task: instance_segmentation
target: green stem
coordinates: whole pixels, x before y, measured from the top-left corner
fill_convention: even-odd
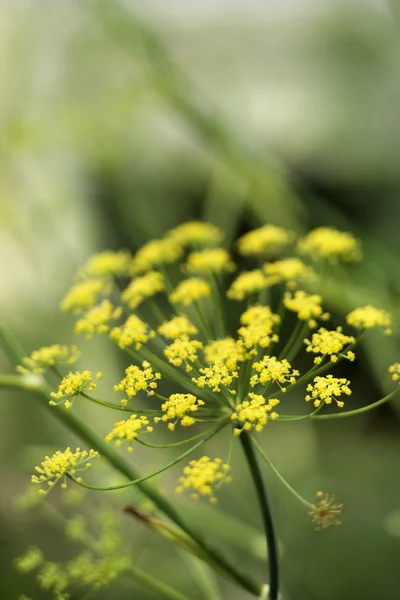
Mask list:
[[[142,571],[134,567],[130,567],[129,570],[125,571],[125,574],[131,577],[143,586],[153,591],[160,598],[164,598],[167,600],[190,600],[189,597],[181,593],[163,582],[159,580],[155,579],[153,575],[149,575]]]
[[[129,413],[135,413],[140,415],[151,416],[159,416],[163,413],[158,410],[152,410],[132,409],[125,407],[106,402],[99,399],[93,397],[83,392],[80,395],[84,397],[90,401],[99,405],[116,410]]]
[[[400,387],[399,387],[384,397],[377,401],[371,404],[361,408],[343,412],[324,415],[311,416],[311,418],[318,419],[334,419],[353,416],[365,413],[378,407],[392,399],[399,391]]]
[[[287,358],[292,347],[295,343],[298,337],[302,331],[304,326],[304,322],[299,320],[293,330],[292,333],[283,349],[282,350],[279,355],[278,360],[282,360],[282,358]]]
[[[279,567],[278,544],[268,496],[254,451],[252,439],[244,430],[240,436],[240,440],[243,448],[256,490],[261,511],[268,550],[269,580],[270,589],[269,596],[270,600],[277,600],[279,593]]]
[[[139,438],[136,439],[137,442],[145,446],[150,448],[163,449],[177,447],[184,445],[191,442],[204,436],[209,432],[207,430],[206,432],[202,432],[190,438],[185,439],[179,442],[168,444],[150,444],[146,442],[145,442]]]

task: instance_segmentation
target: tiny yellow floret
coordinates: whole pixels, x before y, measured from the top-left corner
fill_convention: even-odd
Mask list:
[[[92,375],[91,371],[86,370],[82,372],[69,372],[62,380],[59,385],[57,392],[53,392],[49,395],[54,399],[49,402],[50,405],[54,406],[64,402],[65,408],[71,408],[73,403],[74,402],[69,399],[74,398],[84,392],[91,392],[96,388],[97,384]],[[97,381],[102,378],[102,373],[98,372],[95,378]]]
[[[120,327],[113,328],[109,336],[118,343],[119,347],[123,349],[134,344],[135,349],[138,350],[152,338],[155,336],[155,332],[151,330],[148,324],[135,315],[130,315],[124,324]]]
[[[143,301],[165,290],[164,278],[161,273],[154,271],[150,271],[143,275],[135,278],[130,283],[126,289],[122,292],[121,297],[122,301],[128,305],[133,310],[137,308]]]
[[[99,457],[99,453],[95,450],[83,451],[78,447],[74,453],[69,447],[64,452],[58,451],[51,457],[46,456],[45,459],[39,466],[35,467],[35,470],[38,475],[33,475],[31,479],[31,483],[38,484],[47,483],[47,490],[41,490],[41,493],[45,493],[55,485],[57,481],[64,477],[68,474],[75,475],[76,470],[85,470],[90,468],[89,460]]]
[[[175,366],[180,366],[184,363],[188,372],[192,370],[192,366],[189,364],[196,362],[198,355],[198,350],[204,345],[198,340],[191,340],[188,336],[184,335],[176,339],[164,349],[164,353],[169,363]]]
[[[171,320],[163,322],[158,328],[157,331],[160,335],[166,338],[174,340],[184,335],[187,336],[196,335],[198,332],[198,330],[185,315],[181,315],[172,318]]]
[[[232,283],[226,293],[227,297],[234,300],[241,301],[250,295],[255,294],[266,288],[268,285],[268,279],[260,269],[256,269],[254,270],[241,272]]]
[[[56,344],[49,346],[40,348],[40,349],[33,351],[31,355],[22,359],[22,365],[18,365],[16,369],[19,373],[24,374],[30,373],[41,374],[46,371],[46,370],[59,364],[64,365],[70,365],[76,362],[80,356],[80,350],[75,346],[68,346]]]
[[[245,256],[254,255],[270,255],[279,253],[292,241],[294,236],[293,233],[280,227],[273,225],[266,225],[264,226],[253,230],[243,235],[238,241],[238,247],[239,253]]]
[[[84,333],[89,340],[95,333],[99,333],[99,334],[108,332],[110,327],[110,321],[118,319],[121,317],[123,311],[122,307],[114,307],[112,303],[107,299],[105,299],[98,305],[90,309],[76,322],[74,330],[76,334]]]
[[[199,459],[190,461],[188,466],[184,467],[182,476],[178,480],[179,484],[175,491],[179,493],[192,490],[190,497],[195,500],[201,495],[208,496],[211,503],[215,503],[216,499],[214,492],[215,488],[222,483],[227,483],[231,481],[231,477],[226,474],[230,468],[229,464],[224,464],[222,460],[218,458],[211,460],[208,456],[204,456]]]
[[[343,504],[335,504],[335,496],[330,496],[322,491],[316,492],[316,501],[314,505],[310,503],[309,507],[310,509],[308,514],[312,519],[312,523],[316,524],[316,530],[321,530],[332,526],[342,524],[338,517],[341,515]]]
[[[172,421],[168,425],[169,430],[174,430],[175,426],[178,420],[183,427],[193,425],[196,419],[186,413],[190,413],[197,412],[202,405],[203,407],[205,403],[192,394],[187,394],[177,393],[169,396],[169,397],[161,406],[162,411],[165,413],[162,417],[155,417],[154,420],[157,423],[161,421],[165,422]]]
[[[250,399],[238,404],[235,411],[231,416],[232,421],[238,421],[243,427],[234,429],[234,434],[239,435],[243,430],[247,431],[253,428],[257,432],[261,432],[269,419],[275,420],[279,415],[272,409],[279,404],[279,400],[271,398],[267,400],[261,395],[250,393],[248,395]]]
[[[235,264],[226,250],[222,248],[213,248],[195,252],[193,252],[188,256],[187,261],[184,267],[184,271],[190,273],[198,273],[203,274],[213,273],[217,274],[225,272],[231,272],[235,270]]]
[[[112,431],[105,438],[106,442],[114,441],[116,446],[120,446],[123,440],[128,441],[128,452],[133,450],[132,444],[139,434],[145,432],[151,433],[154,430],[146,416],[137,416],[136,414],[132,414],[127,420],[122,420],[115,423]]]
[[[341,260],[348,262],[361,260],[362,254],[360,243],[351,233],[339,231],[330,227],[318,227],[307,234],[304,238],[299,240],[298,244],[298,248],[301,253],[310,255],[315,260],[323,259],[335,264]]]
[[[178,285],[170,295],[169,299],[172,304],[176,303],[188,306],[199,299],[207,297],[211,295],[211,287],[208,282],[200,278],[194,277],[183,280]]]
[[[346,320],[349,325],[359,329],[385,328],[385,333],[390,336],[391,332],[392,318],[391,314],[381,309],[379,309],[371,305],[365,305],[367,306],[357,308],[347,315]]]
[[[400,363],[394,363],[389,367],[388,371],[391,375],[392,380],[396,382],[400,380]]]
[[[351,396],[350,381],[344,378],[335,378],[330,374],[325,377],[318,376],[314,378],[313,382],[308,385],[306,389],[310,393],[306,395],[305,400],[308,401],[313,401],[314,407],[318,407],[322,404],[320,403],[329,404],[334,400],[339,408],[344,407],[344,402],[336,399],[343,394]]]

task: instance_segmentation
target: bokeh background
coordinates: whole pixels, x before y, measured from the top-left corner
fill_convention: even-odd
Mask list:
[[[390,310],[400,323],[400,200],[400,11],[397,2],[381,1],[326,2],[239,0],[172,0],[122,1],[90,0],[3,0],[0,6],[0,184],[1,320],[19,339],[28,352],[45,344],[73,342],[71,317],[59,314],[58,306],[80,263],[96,250],[137,247],[187,219],[204,219],[224,228],[226,245],[249,228],[269,221],[302,233],[315,226],[328,225],[351,231],[364,240],[365,262],[352,269],[337,269],[326,289],[326,305],[337,320],[356,305],[370,302]],[[301,506],[267,472],[281,544],[284,600],[399,599],[400,575],[396,558],[400,552],[400,405],[397,401],[356,419],[271,427],[262,436],[263,446],[286,477],[303,495],[312,498],[317,488],[332,492],[345,504],[342,527],[315,534]],[[0,409],[0,598],[14,600],[24,593],[38,600],[47,598],[31,577],[15,573],[12,563],[30,544],[41,545],[49,559],[62,560],[76,553],[74,542],[65,542],[57,523],[41,510],[23,512],[16,501],[27,485],[33,464],[46,452],[75,442],[30,396],[2,391]],[[224,492],[216,510],[180,502],[186,512],[260,578],[263,573],[263,547],[258,511],[250,481],[237,451],[234,475],[237,484]],[[185,591],[191,599],[246,598],[250,596],[217,578],[213,583],[195,562],[182,567],[183,556],[169,544],[123,516],[122,524],[139,566]],[[400,357],[399,328],[390,339],[375,333],[365,338],[355,365],[346,368],[356,390],[346,406],[371,403],[391,388],[386,366]],[[108,383],[118,381],[124,365],[109,344],[79,342],[85,353],[85,368],[106,370]],[[86,502],[74,511],[92,513],[111,502],[117,514],[125,502],[142,503],[138,494],[107,497],[89,494]],[[157,598],[133,581],[122,580],[92,598]],[[114,415],[80,405],[76,410],[100,431],[106,431]],[[164,462],[164,458],[135,450],[135,461],[143,471]],[[172,498],[176,471],[159,479]],[[227,439],[211,445],[210,451],[225,452]],[[11,368],[5,356],[0,356],[2,372]],[[63,512],[62,498],[54,496],[54,503]]]

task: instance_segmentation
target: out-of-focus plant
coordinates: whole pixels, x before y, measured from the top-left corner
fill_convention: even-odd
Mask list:
[[[205,222],[187,222],[169,231],[163,238],[150,241],[135,253],[107,251],[93,256],[79,271],[77,280],[61,302],[61,308],[76,315],[75,332],[90,338],[105,334],[131,359],[123,377],[104,398],[93,395],[103,374],[85,370],[64,372],[64,368],[80,360],[79,349],[58,344],[38,349],[27,358],[5,331],[2,335],[3,346],[15,361],[19,375],[1,375],[0,385],[32,392],[89,446],[89,450],[67,448],[43,459],[31,479],[42,495],[47,495],[59,484],[64,489],[72,485],[99,491],[112,491],[137,486],[170,521],[145,516],[131,505],[124,509],[190,553],[207,562],[211,568],[257,597],[275,600],[279,597],[279,554],[273,516],[259,459],[267,464],[309,515],[317,530],[340,523],[341,506],[332,495],[318,490],[314,501],[304,498],[294,489],[268,457],[257,438],[263,430],[302,420],[340,419],[360,414],[392,400],[399,387],[370,405],[351,410],[343,410],[352,390],[350,381],[331,372],[345,361],[354,362],[356,345],[367,330],[378,328],[390,336],[393,319],[387,311],[369,304],[355,308],[345,317],[349,332],[329,326],[330,316],[323,308],[324,273],[362,258],[361,244],[352,234],[327,227],[316,228],[297,241],[294,232],[270,224],[246,233],[237,241],[235,257],[219,246],[224,232]],[[194,455],[184,467],[175,492],[216,502],[220,486],[237,485],[232,455],[237,442],[243,451],[259,502],[268,553],[268,583],[259,582],[229,559],[164,494],[145,482]],[[16,563],[21,570],[39,568],[38,582],[58,600],[69,598],[69,587],[79,582],[96,589],[133,567],[128,555],[95,559],[86,552],[64,565],[44,562],[40,550],[30,551]],[[140,475],[113,446],[133,452],[137,443],[162,456],[163,449],[190,447],[148,475]],[[115,422],[103,438],[73,413],[73,404],[82,400],[130,415]],[[82,480],[84,473],[102,458],[129,481],[103,486]],[[197,453],[205,443],[225,430],[231,433],[224,458]],[[305,402],[313,405],[312,411],[289,414],[284,406],[292,391],[303,389]],[[157,443],[157,434],[167,429],[175,436],[178,430],[195,432],[167,444]],[[159,597],[182,598],[182,594],[157,581]],[[241,309],[236,321],[226,309],[227,300]],[[388,367],[393,382],[399,381],[400,363]],[[302,350],[313,359],[306,369],[298,362]],[[118,403],[109,396],[122,391],[124,397]],[[148,397],[144,405],[139,403],[144,392]],[[279,333],[290,329],[287,339]],[[169,387],[174,393],[164,395]]]

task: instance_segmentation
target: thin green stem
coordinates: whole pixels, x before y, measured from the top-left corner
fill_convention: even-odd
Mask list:
[[[82,391],[80,395],[92,402],[105,407],[124,412],[131,413],[148,416],[158,416],[163,413],[159,410],[133,409],[125,407],[104,401],[93,397],[89,395]]]
[[[240,436],[240,439],[254,483],[256,490],[261,511],[268,550],[269,582],[270,588],[269,596],[270,600],[277,600],[279,593],[279,557],[278,544],[271,510],[269,500],[258,463],[254,451],[252,438],[244,430]]]
[[[147,442],[145,442],[139,438],[136,439],[137,442],[147,447],[159,449],[172,448],[181,446],[191,442],[204,436],[209,432],[207,431],[198,434],[189,438],[187,438],[179,442],[172,443],[168,444],[150,444]]]
[[[167,600],[190,600],[188,596],[185,595],[159,580],[155,579],[153,575],[149,575],[135,567],[131,567],[125,571],[125,575],[129,576],[146,588],[152,590],[159,598],[163,598]]]
[[[323,419],[325,420],[330,419],[334,419],[347,417],[354,416],[368,412],[384,404],[389,401],[399,392],[400,386],[399,386],[389,394],[377,401],[371,404],[361,408],[343,412],[324,415],[319,415],[313,416],[310,418],[319,419]]]
[[[293,330],[287,342],[282,350],[279,355],[278,360],[280,360],[287,357],[292,347],[295,343],[297,339],[302,331],[304,326],[304,322],[299,320]]]

